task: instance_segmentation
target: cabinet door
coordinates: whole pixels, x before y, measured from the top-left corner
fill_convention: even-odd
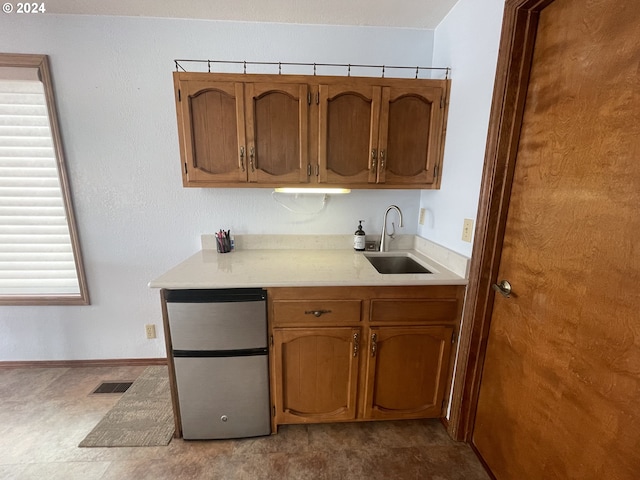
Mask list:
[[[382,183],[403,185],[412,184],[431,184],[436,180],[435,171],[436,163],[440,157],[443,124],[443,88],[436,87],[399,88],[383,87],[381,106],[377,182]]]
[[[274,341],[273,351],[275,366],[275,403],[277,424],[292,423],[316,423],[330,421],[355,419],[356,413],[356,398],[360,334],[360,328],[338,327],[340,328],[320,327],[321,328],[294,328],[274,329],[273,337]]]
[[[318,147],[319,181],[323,183],[360,184],[375,183],[376,178],[375,174],[376,168],[381,87],[375,86],[319,85],[319,143]]]
[[[308,169],[309,143],[308,136],[309,87],[305,84],[247,83],[245,87],[246,103],[246,123],[250,182],[283,184],[288,183],[305,183],[309,181]]]
[[[431,327],[374,327],[369,330],[368,360],[365,399],[365,418],[374,419],[389,419],[438,417],[442,415],[444,394],[446,390],[453,328],[441,326]]]
[[[178,85],[178,118],[183,164],[183,185],[188,186],[198,186],[203,183],[210,184],[247,181],[247,171],[244,159],[245,152],[244,101],[242,82],[181,81]]]

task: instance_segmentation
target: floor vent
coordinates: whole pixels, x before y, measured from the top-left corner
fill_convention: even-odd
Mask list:
[[[126,392],[128,388],[132,385],[133,382],[102,382],[91,394],[103,394],[118,393],[122,393]]]

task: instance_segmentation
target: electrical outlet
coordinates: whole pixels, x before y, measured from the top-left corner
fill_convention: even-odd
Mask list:
[[[425,219],[426,208],[420,208],[419,213],[419,223],[420,225],[424,225]]]
[[[466,242],[470,242],[472,241],[473,229],[473,220],[471,219],[464,219],[463,226],[462,236],[462,240]]]
[[[156,329],[154,324],[146,324],[145,327],[146,335],[147,339],[155,339],[156,337]]]

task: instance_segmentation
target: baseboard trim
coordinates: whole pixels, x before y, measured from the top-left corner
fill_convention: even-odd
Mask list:
[[[441,423],[447,431],[448,433],[449,425],[449,420],[445,417],[440,417],[440,421]]]
[[[474,444],[472,440],[469,444],[472,450],[484,468],[486,472],[491,479],[492,480],[497,480],[495,476]]]
[[[135,366],[167,365],[167,358],[131,358],[129,359],[104,359],[82,360],[56,360],[34,361],[0,361],[0,369],[17,368],[57,368],[90,367],[112,367]]]

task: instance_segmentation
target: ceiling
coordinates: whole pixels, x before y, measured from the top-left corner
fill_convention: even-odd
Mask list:
[[[47,13],[68,14],[128,16],[180,18],[235,21],[338,25],[377,26],[426,29],[434,29],[459,0],[255,0],[192,0],[179,2],[174,0],[47,0],[46,5]]]

